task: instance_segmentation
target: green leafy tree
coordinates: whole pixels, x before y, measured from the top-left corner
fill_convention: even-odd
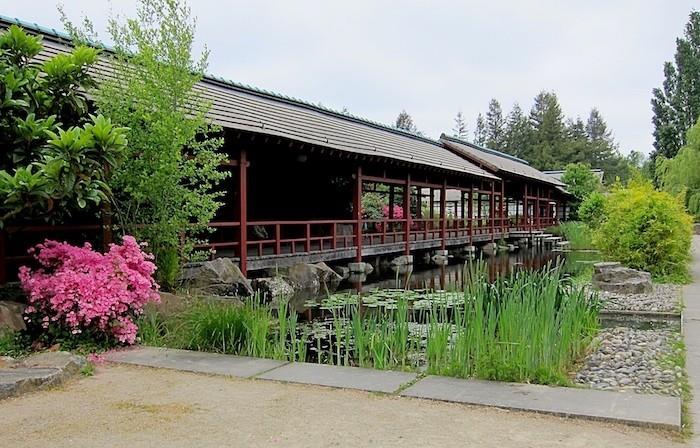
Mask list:
[[[676,52],[673,62],[665,62],[664,67],[664,81],[661,88],[655,88],[652,92],[653,97],[651,101],[653,113],[655,155],[661,155],[668,158],[674,157],[677,153],[686,143],[686,133],[695,123],[700,115],[700,48],[700,11],[691,12],[682,37],[676,40]]]
[[[578,218],[585,223],[592,229],[597,229],[601,225],[605,218],[605,195],[599,191],[593,191],[585,197],[578,208]]]
[[[193,55],[192,48],[195,32],[195,22],[188,7],[179,0],[141,0],[138,4],[136,17],[121,22],[114,18],[109,18],[108,29],[115,52],[106,55],[112,70],[112,76],[103,78],[94,93],[95,103],[102,113],[129,127],[129,151],[125,162],[114,172],[110,183],[115,193],[115,213],[123,230],[147,241],[160,269],[161,281],[171,281],[176,274],[178,264],[172,261],[190,257],[194,244],[206,229],[221,204],[219,200],[223,193],[213,189],[227,174],[218,168],[226,156],[217,150],[223,145],[220,130],[205,117],[211,105],[195,87],[205,74],[208,55],[206,49],[197,59]],[[66,28],[76,30],[69,23]],[[89,22],[85,32],[90,31]]]
[[[566,185],[567,190],[578,199],[582,200],[593,192],[600,189],[600,181],[597,175],[592,172],[590,165],[582,163],[576,163],[567,165],[564,173],[561,179]]]
[[[658,157],[656,162],[657,178],[662,188],[672,194],[682,196],[688,210],[696,219],[700,219],[700,120],[688,131],[687,145],[681,149],[675,157],[669,160],[664,157]]]
[[[604,220],[595,233],[594,242],[603,254],[630,267],[649,271],[657,279],[662,281],[683,282],[688,280],[688,265],[692,231],[692,219],[686,212],[681,199],[666,192],[657,191],[650,182],[634,178],[627,187],[615,186],[610,194],[605,197]]]
[[[501,105],[496,99],[491,99],[486,116],[485,125],[486,123],[486,146],[495,150],[502,151],[506,145],[506,131],[505,127],[506,123],[503,117]]]
[[[570,203],[571,208],[572,218],[580,217],[578,211],[581,202],[594,192],[599,190],[601,186],[598,176],[591,171],[590,165],[583,163],[575,163],[567,165],[561,180],[566,184],[566,188],[576,199]]]
[[[110,170],[115,168],[122,158],[126,147],[125,129],[114,126],[108,118],[88,115],[88,104],[83,92],[94,84],[88,72],[97,59],[97,50],[79,45],[70,54],[59,54],[43,63],[36,63],[32,60],[42,49],[41,38],[29,35],[19,27],[12,25],[0,35],[0,227],[13,222],[41,220],[56,222],[76,214],[94,213],[102,202],[110,200],[110,191],[106,182]]]

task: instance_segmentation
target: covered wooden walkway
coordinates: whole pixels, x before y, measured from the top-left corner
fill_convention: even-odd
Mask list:
[[[199,249],[211,250],[211,257],[227,256],[237,260],[243,272],[299,261],[361,260],[365,256],[394,253],[407,255],[416,250],[441,249],[499,240],[517,232],[521,235],[551,226],[564,217],[566,196],[561,182],[530,167],[525,161],[445,136],[435,140],[310,103],[214,77],[206,77],[197,87],[212,104],[208,117],[223,128],[228,162],[220,167],[232,174],[222,187],[226,192],[224,203]],[[49,238],[80,244],[85,241],[105,247],[119,231],[109,220],[62,226],[30,225],[0,229],[0,283],[16,277],[17,267],[28,260],[27,248]],[[72,48],[67,36],[30,24],[20,23],[26,30],[43,36],[44,51],[35,58],[40,62]],[[100,60],[94,73],[97,79],[109,72],[108,61]],[[14,22],[0,17],[0,28]],[[383,206],[370,209],[369,198]]]

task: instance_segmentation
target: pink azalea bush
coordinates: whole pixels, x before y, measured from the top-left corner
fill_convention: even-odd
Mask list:
[[[402,207],[398,205],[394,205],[393,208],[393,218],[396,219],[403,219],[404,217],[404,212]],[[390,210],[389,205],[384,205],[382,209],[382,214],[384,218],[388,218],[389,216],[389,212]]]
[[[23,265],[19,272],[20,282],[28,297],[28,305],[25,311],[25,318],[30,325],[47,330],[54,325],[75,335],[88,331],[104,335],[121,343],[131,344],[135,342],[138,329],[134,319],[141,314],[147,302],[159,302],[158,285],[153,278],[156,268],[151,255],[145,253],[132,236],[125,236],[121,245],[111,244],[108,253],[95,252],[87,242],[82,248],[49,240],[29,250],[41,267],[35,271]]]

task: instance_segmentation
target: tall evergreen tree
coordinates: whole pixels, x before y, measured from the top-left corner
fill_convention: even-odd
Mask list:
[[[467,126],[461,111],[459,111],[456,116],[454,120],[455,124],[453,128],[453,136],[457,138],[462,140],[466,139],[468,135],[468,131]]]
[[[395,128],[411,132],[416,132],[417,130],[413,122],[412,117],[405,111],[407,110],[402,110],[397,117],[395,124]]]
[[[676,40],[676,50],[674,62],[665,62],[664,67],[664,81],[663,86],[652,91],[653,97],[651,101],[653,113],[655,155],[659,154],[668,157],[673,157],[686,142],[686,132],[693,126],[700,115],[700,12],[694,10],[690,15],[684,31],[684,36]]]
[[[515,103],[507,117],[505,129],[505,143],[504,152],[523,158],[527,160],[530,154],[532,134],[532,129],[528,118],[523,112],[518,103]]]
[[[576,120],[567,120],[565,131],[565,137],[566,143],[563,147],[563,149],[559,156],[558,164],[562,164],[566,165],[574,163],[586,163],[590,164],[591,147],[586,130],[586,125],[578,116]]]
[[[563,168],[564,164],[560,156],[562,152],[565,138],[565,127],[563,115],[555,93],[542,91],[535,97],[535,101],[530,113],[530,120],[533,130],[533,143],[530,164],[539,169]]]
[[[496,99],[491,99],[486,116],[486,147],[500,151],[505,148],[505,121],[503,117],[501,105]]]
[[[474,143],[482,146],[486,144],[487,137],[487,133],[486,124],[483,115],[479,114],[476,120],[476,125],[474,133]]]

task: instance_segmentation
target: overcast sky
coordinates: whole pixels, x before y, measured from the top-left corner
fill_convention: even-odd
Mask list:
[[[477,113],[486,111],[490,97],[498,98],[506,114],[516,101],[528,112],[535,94],[544,89],[556,92],[566,116],[585,118],[592,107],[600,108],[624,154],[634,149],[647,153],[652,149],[650,91],[661,84],[663,62],[673,58],[676,37],[681,35],[691,9],[700,7],[698,0],[574,1],[403,1],[357,0],[350,1],[256,0],[198,0],[189,2],[198,21],[197,44],[206,44],[211,51],[209,72],[220,76],[339,109],[346,107],[351,113],[391,125],[402,108],[409,112],[420,131],[432,138],[451,131],[455,114],[461,110],[467,120],[471,139]],[[84,14],[91,18],[102,36],[109,11],[124,15],[134,14],[135,0],[64,0],[64,9],[75,22]],[[62,29],[54,0],[0,0],[0,14]]]

